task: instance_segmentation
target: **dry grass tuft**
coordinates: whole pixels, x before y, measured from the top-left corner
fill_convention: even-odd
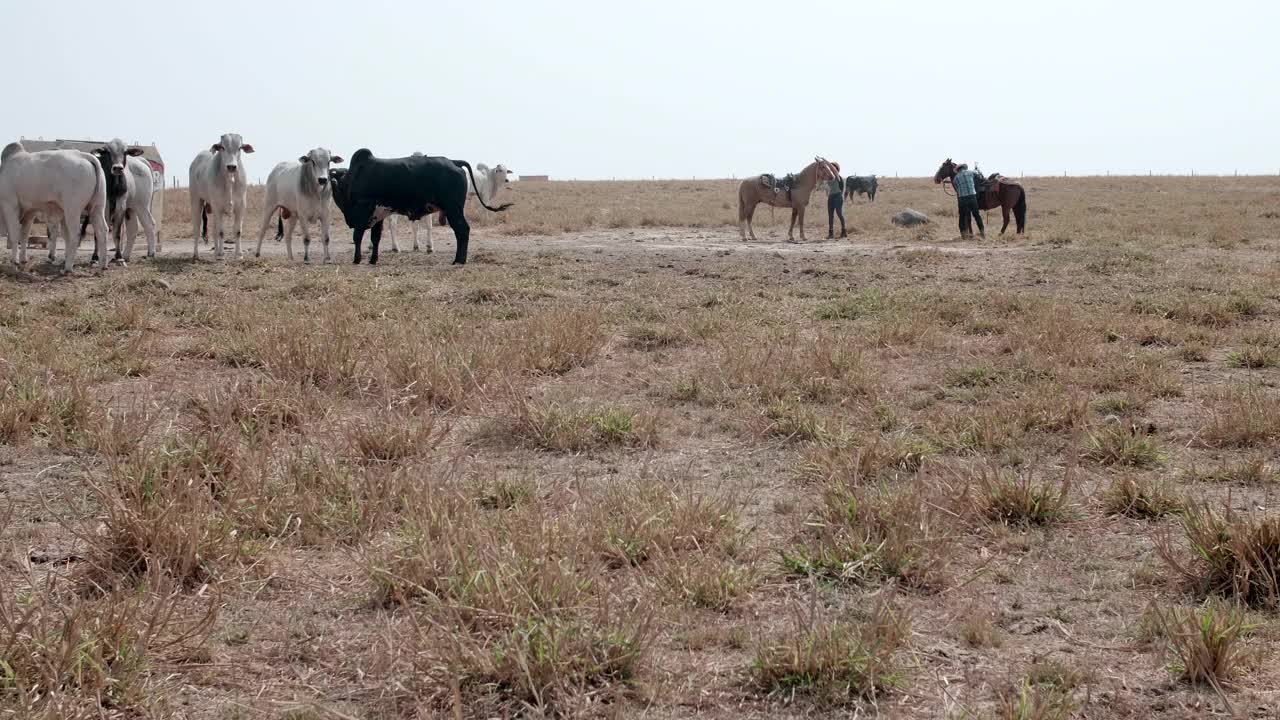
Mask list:
[[[1202,481],[1232,483],[1244,485],[1263,485],[1277,482],[1277,476],[1275,470],[1267,461],[1265,456],[1259,455],[1235,461],[1228,461],[1213,469],[1202,471],[1193,466],[1187,473],[1187,479],[1191,481]]]
[[[1257,386],[1244,386],[1221,394],[1212,402],[1210,420],[1201,433],[1204,442],[1213,447],[1244,448],[1260,446],[1280,440],[1280,414],[1274,410],[1280,403],[1280,395]]]
[[[901,487],[848,485],[836,479],[823,488],[823,503],[812,520],[808,521],[801,542],[782,552],[781,559],[785,568],[793,574],[849,581],[858,581],[881,577],[896,579],[913,588],[932,589],[942,583],[944,567],[949,556],[949,538],[945,535],[940,514],[928,499],[928,489],[920,482]]]
[[[798,473],[799,478],[807,481],[855,486],[898,475],[918,472],[938,451],[931,443],[909,432],[895,432],[887,434],[871,434],[860,439],[841,437],[812,446],[805,451]]]
[[[38,438],[57,448],[79,448],[93,445],[103,419],[100,410],[89,395],[89,384],[83,376],[71,378],[69,382],[59,382],[49,374],[34,372],[20,368],[10,373],[0,384],[0,440],[10,444],[22,444]]]
[[[1270,344],[1251,343],[1229,352],[1226,359],[1227,364],[1232,367],[1248,369],[1260,369],[1280,366],[1280,348]]]
[[[370,417],[349,424],[346,429],[347,444],[353,456],[365,463],[397,463],[421,456],[433,450],[447,432],[447,428],[438,427],[433,416],[417,416],[395,411],[383,410]]]
[[[557,452],[581,452],[610,448],[653,447],[658,443],[660,422],[657,416],[610,405],[585,407],[523,398],[513,394],[509,400],[509,410],[506,417],[495,419],[487,430],[487,436],[516,444]]]
[[[507,343],[503,358],[503,368],[515,368],[538,375],[559,375],[589,364],[603,347],[608,338],[601,311],[597,308],[577,309],[556,308],[521,320],[505,331]]]
[[[1176,320],[1180,320],[1208,327],[1219,328],[1226,327],[1242,319],[1259,315],[1263,303],[1253,295],[1237,293],[1223,295],[1187,294],[1171,297],[1143,298],[1135,302],[1133,308],[1135,312]]]
[[[1184,512],[1182,525],[1193,559],[1188,561],[1174,547],[1172,539],[1166,534],[1158,536],[1157,549],[1164,561],[1194,584],[1201,594],[1229,597],[1252,606],[1274,609],[1280,608],[1280,515],[1262,513],[1257,515],[1237,514],[1227,509],[1221,512],[1206,503],[1189,505]]]
[[[1216,600],[1198,609],[1172,608],[1166,611],[1156,610],[1155,615],[1160,634],[1166,639],[1170,652],[1177,658],[1169,669],[1184,682],[1220,687],[1230,682],[1249,658],[1243,640],[1253,630],[1243,611]]]
[[[1163,462],[1163,454],[1153,440],[1138,429],[1117,424],[1109,424],[1100,429],[1088,432],[1084,457],[1104,465],[1116,465],[1140,468],[1152,467]]]
[[[85,578],[92,583],[108,587],[150,574],[164,575],[189,588],[218,578],[219,570],[240,557],[241,543],[230,520],[222,513],[226,490],[237,482],[240,459],[216,438],[179,437],[168,440],[164,445],[111,465],[107,482],[93,487],[102,512],[103,533],[88,536],[92,568]]]
[[[283,312],[265,318],[246,309],[241,310],[242,315],[232,319],[227,328],[215,336],[208,354],[233,367],[260,368],[278,380],[329,391],[351,394],[361,391],[368,382],[363,364],[368,346],[363,330],[365,322],[353,308],[339,301],[331,303],[325,312],[317,314],[292,314]]]
[[[989,611],[975,607],[969,609],[964,615],[960,625],[959,635],[970,648],[1000,648],[1004,643],[1004,638],[1000,631],[993,622]]]
[[[652,559],[669,559],[691,553],[712,554],[729,559],[739,554],[745,538],[738,525],[736,505],[732,498],[722,498],[691,490],[665,480],[642,478],[638,480],[612,483],[590,500],[593,507],[590,538],[595,554],[611,567],[638,566]]]
[[[902,670],[896,655],[906,644],[910,634],[910,621],[907,613],[883,603],[864,624],[859,625],[838,621],[802,620],[794,632],[761,643],[751,668],[756,687],[773,696],[788,700],[800,693],[835,703],[874,698],[898,686],[902,681]]]
[[[1001,470],[984,470],[977,473],[976,482],[971,483],[969,491],[973,493],[970,497],[980,514],[990,519],[1008,524],[1025,525],[1047,525],[1067,518],[1071,508],[1070,496],[1072,485],[1072,474],[1069,470],[1058,480],[1036,480],[1030,471],[1016,472]]]
[[[1024,679],[1022,683],[1003,689],[998,693],[995,716],[999,720],[1069,720],[1075,716],[1078,704],[1070,691],[1054,685],[1035,684],[1029,679]]]
[[[822,332],[812,337],[802,337],[793,331],[769,333],[763,336],[725,340],[718,359],[717,373],[701,385],[731,396],[735,391],[751,401],[766,404],[777,402],[803,402],[812,403],[843,402],[873,394],[877,386],[871,370],[863,360],[861,342],[854,336]]]
[[[820,320],[853,320],[875,316],[888,310],[892,304],[879,290],[865,290],[854,294],[834,299],[818,308],[816,315]]]
[[[1129,476],[1117,476],[1103,494],[1103,506],[1109,514],[1140,518],[1156,518],[1179,512],[1184,504],[1184,500],[1168,482],[1162,480]]]
[[[187,407],[195,423],[195,431],[200,434],[216,434],[235,428],[245,439],[261,442],[269,441],[275,434],[298,431],[303,427],[307,419],[316,413],[316,403],[297,386],[271,380],[234,381],[229,387],[213,387],[189,400]]]
[[[214,598],[200,614],[188,613],[189,603],[161,583],[109,593],[98,597],[59,599],[59,594],[51,585],[16,597],[0,587],[0,705],[25,717],[96,717],[106,708],[137,712],[145,711],[161,681],[153,666],[155,659],[178,655],[202,645],[216,620],[219,602]]]
[[[651,351],[679,346],[688,341],[688,337],[682,328],[657,323],[636,324],[626,330],[626,334],[629,346],[635,349],[645,351]]]

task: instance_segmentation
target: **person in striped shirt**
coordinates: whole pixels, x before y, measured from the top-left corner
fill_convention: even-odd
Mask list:
[[[962,238],[973,237],[972,221],[976,220],[980,236],[985,238],[985,230],[982,217],[979,210],[978,198],[976,184],[977,175],[966,164],[962,164],[957,167],[957,172],[953,180],[953,186],[957,196],[959,220],[959,227]]]

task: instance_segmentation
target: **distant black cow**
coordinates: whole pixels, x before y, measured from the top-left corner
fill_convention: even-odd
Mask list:
[[[445,158],[419,155],[392,159],[375,158],[370,150],[362,148],[351,157],[348,170],[330,169],[333,188],[333,198],[353,232],[353,241],[355,246],[354,263],[362,262],[361,243],[366,228],[371,230],[370,265],[377,262],[383,222],[391,214],[403,215],[414,221],[441,210],[457,238],[454,264],[466,264],[470,228],[463,213],[468,190],[467,176],[472,175],[471,184],[476,184],[470,163]],[[481,206],[497,213],[511,207],[510,203],[491,208],[481,197]]]
[[[874,201],[877,188],[877,178],[874,176],[851,176],[846,179],[845,192],[848,199],[852,200],[855,193],[865,194],[869,197],[870,201]]]

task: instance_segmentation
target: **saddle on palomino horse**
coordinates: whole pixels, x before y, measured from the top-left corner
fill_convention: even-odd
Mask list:
[[[789,173],[780,178],[772,174],[761,174],[761,183],[764,187],[777,192],[786,192],[789,203],[791,200],[791,192],[796,182],[795,174]]]

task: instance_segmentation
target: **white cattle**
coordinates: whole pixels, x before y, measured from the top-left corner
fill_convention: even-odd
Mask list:
[[[493,205],[498,192],[509,183],[509,176],[513,173],[503,165],[499,164],[492,168],[482,163],[477,163],[474,167],[477,182],[481,188],[468,188],[479,196],[482,201]]]
[[[242,154],[255,152],[252,145],[243,142],[241,135],[227,132],[208,150],[202,151],[192,161],[189,172],[189,180],[193,228],[193,257],[199,258],[202,214],[206,213],[211,216],[216,258],[222,259],[223,255],[223,216],[229,209],[232,213],[235,236],[235,258],[240,260],[243,216],[245,211],[248,180]]]
[[[105,172],[107,192],[107,221],[116,243],[115,259],[130,262],[139,224],[141,224],[147,240],[147,258],[155,257],[157,242],[156,224],[151,208],[153,196],[153,178],[149,164],[138,157],[144,153],[141,148],[127,146],[121,139],[114,139],[92,153],[97,157]],[[49,259],[53,261],[56,243],[55,234],[49,233]],[[81,235],[87,224],[87,218],[82,220]],[[127,241],[121,241],[127,226]]]
[[[396,239],[395,230],[402,218],[394,215],[387,218],[385,226],[389,235],[393,252],[399,252],[400,250]],[[420,249],[418,238],[418,231],[419,221],[407,221],[412,231],[413,249],[416,251]],[[433,225],[429,216],[426,222],[427,253],[434,252],[431,226]]]
[[[514,174],[501,163],[492,168],[482,163],[477,163],[473,169],[479,189],[473,186],[469,175],[467,181],[469,194],[476,194],[484,203],[495,204],[496,195],[509,181],[509,175]],[[387,224],[393,251],[400,252],[394,231],[400,219],[392,216]],[[426,217],[427,245],[427,253],[434,251],[432,239],[431,219]],[[413,245],[415,251],[419,250],[418,235],[418,222],[411,222]],[[446,225],[443,213],[439,213],[437,222],[442,226]],[[414,153],[415,157],[422,153]]]
[[[93,225],[99,263],[105,269],[108,231],[105,219],[107,201],[105,176],[98,160],[94,155],[76,150],[53,150],[28,153],[20,143],[10,143],[0,153],[0,225],[6,229],[13,262],[17,264],[25,263],[30,224],[40,213],[49,218],[58,218],[68,239],[64,266],[67,273],[72,270],[82,235],[77,235],[73,246],[71,233],[84,214]]]
[[[304,263],[310,263],[309,250],[310,240],[309,221],[319,220],[324,249],[324,263],[331,263],[329,223],[332,191],[329,185],[330,163],[342,163],[344,159],[323,148],[315,148],[295,161],[282,162],[273,169],[267,180],[263,222],[259,233],[255,255],[260,256],[264,236],[276,211],[280,210],[282,222],[288,222],[283,229],[289,259],[293,261],[292,234],[295,222],[301,221],[304,241]]]

